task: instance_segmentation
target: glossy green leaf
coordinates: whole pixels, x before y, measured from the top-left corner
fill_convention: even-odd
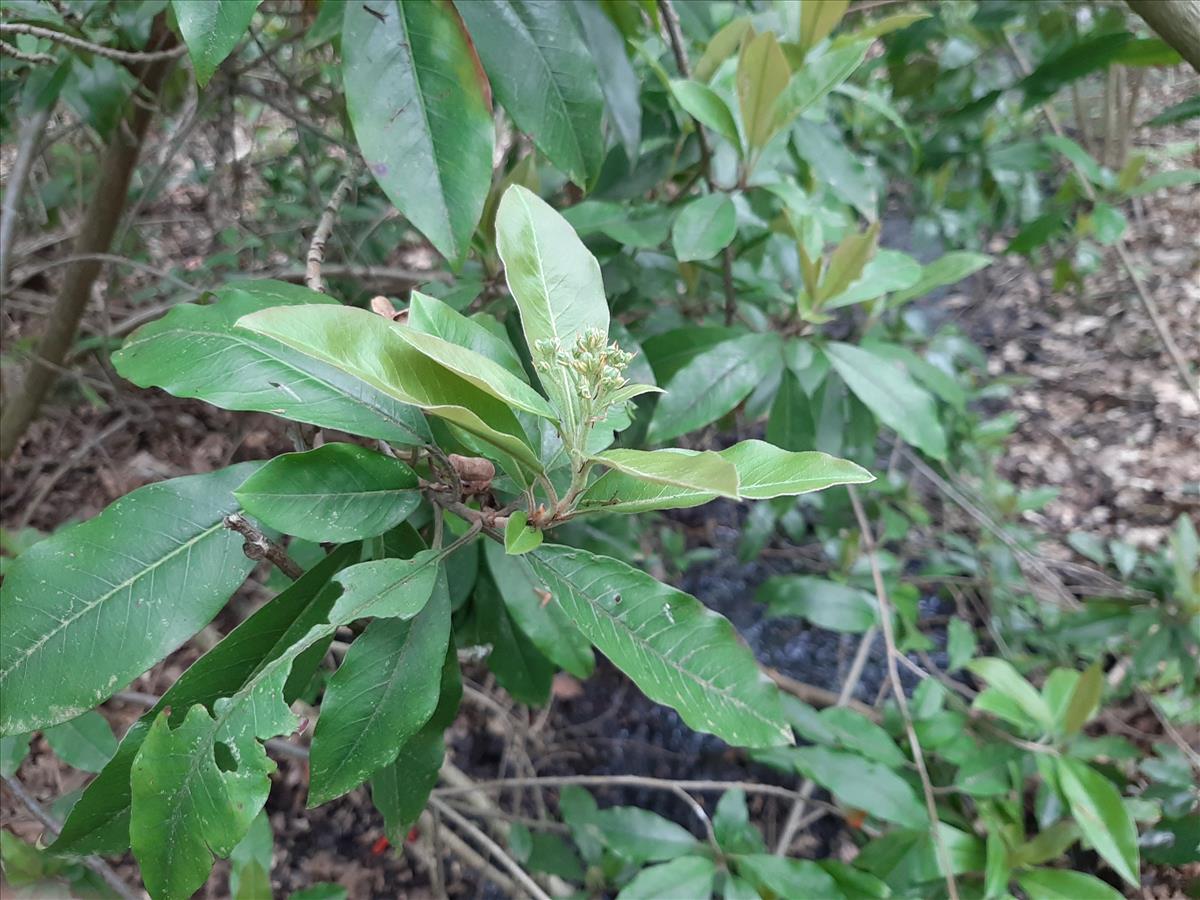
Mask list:
[[[821,277],[819,300],[824,300],[835,297],[843,292],[862,275],[864,268],[874,255],[876,251],[880,226],[880,222],[874,222],[862,233],[853,232],[845,236],[831,255]]]
[[[787,85],[791,75],[787,60],[773,32],[763,32],[744,43],[739,59],[736,82],[742,123],[748,146],[754,150],[761,150],[776,131],[775,104]]]
[[[754,29],[750,18],[746,16],[734,19],[724,26],[712,37],[700,59],[695,65],[693,75],[701,83],[709,82],[723,62],[739,52],[745,41],[754,35]]]
[[[390,558],[363,562],[348,567],[337,574],[333,579],[343,587],[343,592],[330,610],[329,621],[336,625],[346,624],[355,619],[367,617],[410,619],[421,611],[432,596],[438,576],[441,555],[438,551],[424,550],[407,559]]]
[[[488,568],[512,619],[540,652],[557,665],[579,678],[588,678],[594,667],[594,655],[590,643],[569,618],[559,604],[550,602],[551,597],[540,580],[533,574],[527,560],[507,556],[502,545],[486,540],[483,544]]]
[[[1078,732],[1094,714],[1101,700],[1104,687],[1104,673],[1099,664],[1093,664],[1078,678],[1061,719],[1061,727],[1063,735],[1070,736]]]
[[[265,802],[275,765],[259,742],[294,730],[299,723],[284,701],[283,692],[293,660],[328,633],[322,626],[315,626],[308,634],[258,671],[236,695],[216,701],[213,715],[201,704],[192,705],[178,727],[171,727],[167,710],[157,714],[133,762],[130,837],[146,886],[154,897],[187,898],[207,880],[213,864],[212,855],[227,857],[244,836]]]
[[[1018,84],[1024,95],[1024,108],[1028,109],[1052,97],[1059,89],[1093,71],[1105,67],[1118,56],[1133,36],[1127,32],[1101,34],[1071,43],[1059,52],[1043,61]]]
[[[514,624],[491,581],[485,578],[476,586],[473,605],[473,628],[468,631],[470,643],[492,647],[487,659],[489,668],[496,680],[517,702],[531,706],[544,706],[549,700],[555,667]]]
[[[581,35],[596,67],[599,85],[604,97],[609,117],[619,136],[628,160],[637,161],[641,137],[641,83],[628,56],[624,37],[598,5],[586,0],[574,0],[573,7],[580,26]]]
[[[202,86],[206,85],[222,61],[231,53],[246,34],[260,0],[172,0],[171,4],[181,33],[187,46],[198,83]]]
[[[789,452],[762,441],[743,441],[718,453],[720,457],[733,464],[738,474],[738,496],[743,499],[762,499],[803,494],[841,484],[870,482],[873,477],[857,464],[815,451]],[[604,473],[581,497],[581,508],[620,513],[634,513],[660,509],[687,508],[710,502],[717,497],[716,493],[673,485],[647,482],[620,472]]]
[[[726,102],[721,96],[701,82],[678,79],[670,82],[671,92],[684,111],[704,126],[716,132],[729,141],[741,155],[742,150],[741,140],[733,114]]]
[[[556,418],[553,410],[542,396],[504,367],[483,355],[435,336],[399,325],[392,328],[402,340],[425,356],[513,408],[551,419]]]
[[[789,754],[800,772],[835,795],[838,799],[848,805],[866,810],[875,817],[910,828],[926,828],[929,821],[925,806],[913,787],[891,769],[857,754],[816,746],[792,749]]]
[[[862,64],[870,44],[868,40],[829,50],[819,58],[805,63],[804,67],[795,73],[776,102],[774,112],[777,128],[782,128],[818,102],[848,78]]]
[[[274,339],[307,356],[334,367],[367,386],[447,420],[503,450],[536,471],[541,466],[512,411],[503,402],[409,346],[385,318],[363,310],[341,307],[312,306],[297,308],[263,310],[240,319],[238,326]]]
[[[710,194],[689,202],[679,213],[672,228],[672,243],[677,258],[680,262],[710,259],[730,244],[736,235],[736,213],[733,203],[726,194]]]
[[[449,595],[443,579],[419,614],[410,621],[397,618],[375,619],[350,647],[340,667],[329,680],[312,743],[310,761],[312,774],[308,802],[310,807],[343,795],[395,759],[402,745],[419,731],[436,710],[449,635]]]
[[[674,707],[690,727],[713,733],[734,746],[760,747],[791,743],[791,731],[782,717],[777,689],[763,674],[727,620],[710,611],[693,598],[618,560],[556,545],[544,545],[527,557],[553,598],[588,638],[635,682],[650,699]]]
[[[648,451],[629,449],[615,449],[598,454],[593,459],[614,470],[642,480],[735,498],[739,496],[738,487],[738,472],[735,466],[714,451],[690,451],[677,448]]]
[[[255,818],[245,836],[234,848],[230,855],[229,890],[232,900],[261,900],[271,893],[270,876],[274,845],[274,836],[267,814],[263,810]]]
[[[497,215],[497,249],[505,265],[507,282],[518,307],[525,336],[536,367],[539,362],[550,369],[538,374],[555,407],[564,415],[579,403],[573,386],[566,374],[555,366],[553,350],[543,350],[547,343],[562,350],[571,350],[580,336],[593,329],[608,334],[609,316],[599,265],[562,216],[533,193],[515,184],[502,197]]]
[[[305,356],[272,339],[233,327],[243,315],[274,307],[310,304],[337,305],[335,300],[304,288],[276,281],[248,281],[229,284],[215,292],[216,301],[208,305],[183,304],[134,332],[111,358],[119,374],[142,387],[157,386],[176,396],[198,398],[224,409],[267,412],[301,422],[404,445],[423,445],[431,439],[421,412],[331,366]]]
[[[712,893],[716,872],[715,864],[710,860],[699,856],[684,856],[659,865],[644,868],[617,894],[617,900],[659,900],[666,897],[708,898]]]
[[[1054,760],[1060,789],[1083,835],[1101,857],[1128,883],[1135,886],[1139,884],[1139,856],[1137,828],[1123,802],[1119,791],[1109,780],[1080,760],[1063,757]]]
[[[1060,869],[1036,868],[1019,874],[1017,878],[1018,883],[1031,900],[1120,900],[1124,895],[1096,877],[1083,872]]]
[[[438,337],[445,341],[484,356],[519,378],[525,378],[523,367],[517,354],[508,341],[494,333],[478,321],[463,315],[443,301],[414,290],[410,296],[408,325],[411,329]]]
[[[921,267],[921,274],[917,281],[908,288],[897,291],[890,299],[890,305],[898,305],[914,298],[922,296],[939,287],[955,284],[981,269],[991,264],[994,258],[985,254],[968,251],[952,251]]]
[[[447,0],[381,0],[380,4],[346,3],[342,37],[342,70],[348,115],[369,170],[392,203],[451,261],[461,259],[467,252],[490,186],[494,141],[490,90],[472,42],[455,7]]]
[[[331,443],[310,451],[284,454],[266,463],[234,492],[243,509],[273,529],[313,541],[339,543],[383,534],[408,517],[420,503],[417,475],[408,465],[391,457],[350,443]]]
[[[992,657],[985,657],[970,661],[966,667],[974,674],[983,679],[991,687],[1016,703],[1024,713],[1046,731],[1052,730],[1054,726],[1054,718],[1049,706],[1036,689],[1005,660]]]
[[[861,273],[847,288],[837,295],[831,295],[823,305],[825,309],[835,309],[874,299],[889,293],[910,288],[920,279],[922,268],[917,260],[905,253],[891,250],[881,250],[868,262]]]
[[[70,766],[88,772],[100,772],[115,753],[119,745],[106,719],[96,711],[90,711],[80,716],[45,730],[42,734],[56,755]]]
[[[608,846],[624,857],[636,863],[668,860],[683,856],[699,847],[695,837],[683,827],[651,811],[631,806],[623,806],[599,810],[592,814],[592,822],[599,830]]]
[[[801,4],[800,17],[799,45],[805,53],[813,48],[832,33],[842,19],[849,5],[849,0],[810,0]]]
[[[602,234],[626,246],[648,249],[659,247],[669,236],[671,223],[670,211],[663,206],[652,204],[641,204],[633,205],[601,200],[588,200],[563,210],[562,216],[581,235]]]
[[[825,355],[849,388],[882,423],[895,430],[903,439],[936,459],[943,459],[947,452],[946,435],[938,419],[935,401],[925,390],[916,385],[902,368],[862,348],[839,342],[830,342],[824,348]]]
[[[0,689],[4,696],[0,733],[11,736],[71,720],[111,696],[206,625],[255,566],[241,551],[242,538],[222,525],[223,518],[238,509],[232,492],[259,464],[243,463],[209,474],[174,479],[140,488],[120,499],[92,520],[65,529],[21,554],[9,570],[0,589],[0,618],[4,623],[4,639],[0,646]]]
[[[497,100],[506,108],[517,128],[531,136],[538,150],[580,187],[588,187],[596,179],[604,156],[601,123],[604,105],[597,69],[573,19],[570,4],[548,0],[471,0],[458,4],[489,77]]]
[[[218,698],[232,695],[243,687],[256,670],[279,655],[307,633],[313,625],[325,622],[338,590],[329,584],[331,576],[360,552],[358,543],[343,544],[234,629],[225,639],[189,667],[160,699],[158,704],[127,731],[114,758],[90,784],[67,818],[54,849],[72,853],[121,853],[129,846],[130,778],[132,763],[155,716],[163,709],[174,708],[176,722],[193,703],[211,707]],[[292,699],[309,679],[325,648],[316,642],[311,650],[297,657],[284,692],[286,701]]]
[[[796,898],[837,898],[842,896],[834,880],[815,861],[788,858],[765,854],[737,855],[734,863],[739,874],[751,882],[762,891],[768,891],[779,897]]]
[[[648,442],[661,443],[709,424],[734,409],[772,372],[782,366],[781,341],[777,335],[755,333],[732,339],[717,345],[692,359],[689,363],[675,373],[665,387],[666,393],[659,401],[649,428]]]
[[[797,154],[808,164],[818,185],[826,186],[835,196],[856,209],[868,220],[877,218],[879,202],[878,185],[853,150],[847,147],[840,134],[828,124],[800,119],[791,128],[792,141]]]
[[[542,531],[531,527],[527,524],[527,513],[523,510],[517,510],[509,516],[504,533],[504,545],[506,553],[510,555],[521,555],[534,549],[542,543],[543,537]]]
[[[774,617],[795,616],[804,618],[823,628],[850,633],[862,633],[878,622],[878,609],[871,594],[856,588],[816,577],[796,575],[784,575],[770,578],[759,589],[755,599],[768,605],[768,614]]]

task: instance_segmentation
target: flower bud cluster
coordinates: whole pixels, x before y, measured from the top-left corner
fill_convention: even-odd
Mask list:
[[[608,343],[605,333],[597,329],[590,329],[578,336],[575,345],[565,350],[556,341],[539,339],[534,346],[539,360],[534,364],[539,372],[548,373],[554,368],[567,372],[588,413],[585,418],[593,423],[603,416],[611,404],[609,397],[628,383],[622,374],[633,358],[633,354],[622,350],[615,342]]]

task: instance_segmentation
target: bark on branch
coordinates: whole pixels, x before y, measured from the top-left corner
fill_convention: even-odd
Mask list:
[[[1129,6],[1167,43],[1177,51],[1196,71],[1200,73],[1200,0],[1127,0]]]

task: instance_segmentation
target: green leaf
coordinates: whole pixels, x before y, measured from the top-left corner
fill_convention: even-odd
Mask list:
[[[488,568],[512,619],[523,634],[527,636],[540,652],[556,664],[578,678],[588,678],[594,667],[594,655],[590,643],[567,616],[559,604],[549,602],[551,596],[531,571],[527,560],[509,557],[498,543],[486,540],[483,544]]]
[[[1080,760],[1061,757],[1054,760],[1060,789],[1083,835],[1101,857],[1128,883],[1135,886],[1139,883],[1139,856],[1136,826],[1122,801],[1120,792],[1109,780]]]
[[[387,319],[364,310],[341,307],[310,306],[298,308],[269,309],[241,318],[238,326],[280,341],[296,351],[331,366],[374,389],[447,420],[504,451],[537,472],[541,466],[513,412],[503,402],[409,346]]]
[[[642,112],[640,95],[641,83],[628,57],[624,37],[598,5],[584,0],[574,0],[573,8],[580,26],[581,35],[596,67],[599,85],[604,97],[610,119],[620,138],[628,160],[635,162],[639,156]]]
[[[866,218],[872,220],[876,218],[879,201],[877,184],[852,150],[847,147],[840,134],[828,124],[801,119],[794,124],[791,130],[793,144],[798,155],[808,164],[817,183],[828,187],[839,199],[855,208]]]
[[[738,472],[735,466],[714,451],[691,451],[677,448],[648,451],[625,449],[608,450],[591,458],[616,471],[647,481],[733,498],[739,497]]]
[[[742,155],[741,139],[732,111],[722,97],[706,85],[698,81],[678,79],[670,81],[671,92],[684,111],[700,123],[724,137]]]
[[[1120,240],[1127,227],[1127,221],[1123,213],[1115,207],[1105,203],[1096,203],[1091,213],[1084,218],[1090,232],[1101,245],[1110,246]]]
[[[1200,169],[1178,169],[1155,173],[1144,180],[1128,192],[1131,197],[1143,196],[1165,188],[1196,184],[1200,184]]]
[[[856,42],[860,40],[879,37],[904,28],[924,19],[930,18],[932,14],[928,12],[912,12],[908,13],[900,13],[878,19],[852,32],[839,35],[835,42],[840,45],[842,41]]]
[[[909,288],[917,282],[921,274],[921,265],[912,257],[899,251],[881,250],[869,261],[858,278],[839,294],[831,296],[823,305],[823,309],[835,309],[874,299],[889,293]]]
[[[264,810],[255,817],[245,836],[234,848],[230,856],[229,892],[233,900],[259,900],[271,894],[270,875],[272,864],[274,837],[270,822]]]
[[[851,233],[844,237],[832,254],[821,278],[819,301],[838,296],[858,279],[867,264],[876,252],[880,224],[877,220],[869,226],[864,233]]]
[[[939,287],[955,284],[988,265],[993,261],[993,257],[984,254],[967,251],[953,251],[940,257],[931,263],[922,266],[920,276],[916,283],[905,289],[897,291],[890,299],[890,306],[896,306],[915,298],[922,296]]]
[[[787,858],[766,854],[737,855],[734,863],[740,875],[750,881],[761,891],[768,891],[781,898],[837,898],[842,896],[834,879],[814,861]]]
[[[776,130],[775,104],[786,87],[791,75],[787,60],[774,34],[768,31],[753,37],[744,44],[739,58],[736,81],[740,112],[747,143],[752,150],[762,150]]]
[[[789,452],[761,441],[742,441],[717,454],[733,464],[738,474],[738,496],[743,499],[768,499],[780,496],[793,496],[847,483],[865,483],[874,479],[870,474],[854,463],[814,451]],[[705,504],[716,498],[716,493],[673,485],[649,483],[618,471],[602,475],[581,497],[581,508],[621,513],[643,512],[658,509],[685,508]],[[695,451],[673,450],[678,453],[695,453]]]
[[[648,867],[640,871],[617,895],[617,900],[657,900],[670,896],[694,898],[707,898],[711,896],[716,873],[715,865],[711,860],[698,856],[685,856],[666,863]]]
[[[206,881],[213,865],[212,854],[226,858],[242,838],[265,803],[275,765],[259,741],[292,731],[299,723],[284,701],[283,691],[293,660],[328,633],[324,627],[316,626],[304,637],[257,672],[239,692],[215,703],[215,717],[201,704],[192,705],[179,727],[171,728],[167,711],[157,714],[133,762],[130,837],[147,888],[154,897],[187,898]]]
[[[508,341],[498,336],[478,321],[463,315],[443,301],[414,290],[410,296],[408,326],[413,330],[438,337],[445,341],[484,356],[519,378],[525,378],[523,367],[517,354]]]
[[[507,554],[516,556],[529,552],[541,544],[543,540],[543,532],[527,525],[527,514],[525,510],[517,510],[509,516],[505,527],[504,538],[504,546]]]
[[[831,876],[847,899],[864,900],[868,898],[883,900],[892,896],[891,888],[883,881],[848,864],[832,859],[822,859],[817,864]]]
[[[564,415],[579,404],[572,382],[554,360],[554,349],[543,350],[547,343],[566,352],[573,348],[578,338],[592,329],[608,335],[609,313],[598,263],[564,219],[535,194],[515,184],[503,194],[496,217],[497,248],[506,269],[506,279],[519,310],[526,341],[534,361],[550,368],[539,376],[556,409]]]
[[[966,665],[967,669],[987,682],[989,686],[1011,700],[1032,720],[1048,732],[1054,728],[1054,718],[1049,706],[1043,698],[1031,684],[1017,672],[1013,666],[1005,660],[991,657],[986,657],[973,660]]]
[[[947,671],[952,672],[962,668],[972,659],[976,650],[976,640],[974,631],[969,622],[959,618],[951,618],[948,627],[948,634],[947,651],[949,659]]]
[[[799,45],[802,51],[802,56],[831,34],[842,19],[849,5],[849,0],[816,0],[816,2],[808,2],[801,4],[800,15]]]
[[[1191,119],[1200,116],[1200,93],[1167,108],[1146,122],[1145,125],[1152,127],[1158,127],[1169,124],[1173,124]]]
[[[1124,895],[1096,877],[1083,872],[1044,868],[1034,868],[1017,876],[1018,883],[1031,900],[1120,900]]]
[[[740,50],[747,38],[754,36],[754,29],[750,18],[746,16],[732,20],[718,31],[710,40],[701,58],[697,63],[693,72],[695,79],[702,83],[708,82],[723,62]]]
[[[725,194],[710,194],[689,202],[680,212],[672,228],[672,243],[677,258],[680,262],[710,259],[730,244],[736,235],[736,213],[732,200]]]
[[[274,340],[233,327],[242,316],[273,307],[307,304],[337,305],[333,299],[301,287],[274,281],[249,281],[230,284],[215,292],[216,302],[207,305],[183,304],[134,332],[111,358],[119,374],[142,387],[157,386],[178,397],[198,398],[224,409],[267,412],[305,423],[405,445],[423,445],[430,441],[427,425],[418,411],[328,365],[307,357]]]
[[[544,545],[528,557],[536,574],[544,581],[553,598],[589,639],[637,684],[650,699],[674,707],[690,727],[713,733],[734,746],[760,747],[791,743],[791,731],[783,718],[775,685],[764,676],[728,621],[712,612],[689,595],[662,584],[646,574],[614,559],[556,545]]]
[[[1052,97],[1059,89],[1093,71],[1105,67],[1120,54],[1132,37],[1128,32],[1102,34],[1077,41],[1044,61],[1017,84],[1024,94],[1023,108],[1028,109]]]
[[[563,217],[579,235],[602,234],[626,246],[648,249],[657,248],[669,237],[671,222],[670,211],[665,207],[653,204],[632,205],[600,200],[588,200],[563,210]]]
[[[597,70],[574,22],[569,4],[534,0],[473,0],[458,4],[492,84],[497,99],[510,114],[517,128],[531,136],[538,150],[580,187],[589,187],[600,172],[604,146],[600,125],[604,105]]]
[[[872,816],[910,828],[927,828],[929,821],[925,806],[911,785],[888,767],[853,753],[815,746],[792,749],[789,754],[802,774],[828,790],[845,804],[868,811]]]
[[[56,755],[69,765],[80,770],[93,773],[101,771],[116,752],[118,744],[106,719],[96,711],[90,711],[80,716],[45,730],[43,735]]]
[[[745,792],[740,788],[735,788],[726,791],[719,800],[712,821],[713,831],[719,847],[726,853],[749,853],[764,852],[765,846],[761,835],[756,827],[750,823]]]
[[[537,650],[530,640],[515,627],[493,584],[486,578],[480,581],[475,590],[473,630],[469,631],[471,643],[491,646],[492,650],[488,657],[488,666],[498,682],[517,702],[532,706],[543,706],[549,700],[555,666]]]
[[[796,117],[814,105],[845,81],[862,64],[871,41],[862,41],[831,49],[819,58],[808,62],[792,76],[786,88],[777,100],[774,111],[777,129],[784,127]]]
[[[681,826],[648,810],[630,806],[598,810],[592,814],[591,821],[599,829],[607,845],[616,852],[635,863],[668,860],[683,856],[698,848],[698,842],[692,834]]]
[[[450,618],[449,596],[443,575],[426,605],[412,621],[395,618],[374,619],[350,647],[340,667],[329,680],[312,743],[310,761],[312,774],[308,802],[310,808],[342,795],[395,759],[402,745],[420,731],[437,708],[443,665],[449,640]]]
[[[1100,165],[1084,148],[1074,141],[1064,136],[1053,135],[1042,138],[1045,144],[1065,157],[1077,167],[1091,183],[1101,187],[1105,182],[1105,174]]]
[[[887,360],[859,347],[839,342],[829,342],[823,349],[830,362],[849,388],[880,421],[897,432],[901,438],[937,459],[944,459],[947,451],[946,436],[938,419],[935,402],[927,392],[915,384],[903,369]]]
[[[432,550],[422,550],[409,559],[391,558],[364,562],[349,566],[334,576],[334,581],[343,587],[343,592],[329,612],[329,621],[335,625],[342,625],[363,617],[411,619],[423,609],[434,592],[438,576],[441,552]]]
[[[172,7],[181,33],[187,46],[198,83],[202,86],[206,85],[220,64],[235,48],[247,31],[260,0],[172,0]]]
[[[802,617],[823,628],[847,633],[862,633],[878,622],[878,610],[873,597],[865,591],[816,577],[792,575],[770,577],[760,588],[755,599],[768,605],[768,615],[775,617],[793,616]]]
[[[29,733],[9,736],[0,737],[0,776],[10,777],[15,774],[28,754],[31,737]]]
[[[174,708],[177,722],[193,703],[211,707],[217,699],[237,693],[260,667],[271,661],[307,633],[313,625],[325,622],[338,590],[329,584],[331,576],[360,552],[358,543],[341,546],[239,625],[214,648],[191,665],[163,695],[156,706],[131,727],[123,739],[114,758],[89,785],[68,816],[54,850],[72,853],[121,853],[129,846],[130,778],[132,763],[158,711]],[[294,663],[285,692],[285,700],[292,699],[307,682],[325,649],[318,643]]]
[[[483,355],[435,336],[402,326],[392,326],[396,334],[406,343],[425,356],[511,407],[549,419],[556,419],[554,411],[544,399],[526,383],[502,366]]]
[[[900,769],[909,761],[894,741],[881,726],[867,719],[860,713],[844,707],[828,707],[818,714],[821,724],[832,734],[833,743],[894,769]]]
[[[1132,40],[1123,46],[1112,60],[1119,64],[1129,66],[1171,66],[1179,64],[1182,60],[1179,52],[1157,36]]]
[[[458,12],[448,0],[381,0],[380,4],[346,3],[341,44],[343,57],[342,70],[348,114],[367,166],[387,197],[442,254],[452,261],[465,257],[490,187],[494,141],[490,89],[475,51]]]
[[[348,900],[348,893],[346,888],[337,883],[320,883],[289,894],[288,900]]]
[[[739,404],[774,371],[782,365],[781,340],[778,335],[755,333],[725,341],[697,356],[672,376],[666,387],[666,394],[660,398],[650,425],[647,440],[651,443],[661,443],[709,424],[732,410]]]
[[[1076,683],[1061,719],[1061,728],[1064,735],[1069,737],[1077,733],[1092,716],[1100,703],[1104,686],[1104,672],[1098,663],[1093,663],[1080,677]]]
[[[255,565],[241,551],[242,538],[222,525],[223,518],[238,509],[232,492],[259,464],[244,463],[208,474],[174,479],[140,488],[118,500],[92,520],[64,529],[21,554],[9,570],[0,589],[0,618],[4,623],[4,639],[0,647],[0,689],[4,697],[0,735],[21,734],[69,720],[99,704],[206,626]]]
[[[332,442],[314,450],[280,455],[259,469],[234,492],[245,510],[273,529],[313,541],[339,543],[383,534],[408,517],[420,503],[417,475],[402,461],[353,444]]]

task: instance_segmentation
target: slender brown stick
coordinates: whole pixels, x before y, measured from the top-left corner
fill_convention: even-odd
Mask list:
[[[361,169],[361,161],[356,157],[335,188],[322,214],[307,251],[305,284],[309,289],[318,292],[324,292],[322,277],[322,267],[327,242],[332,233],[338,211],[354,183]]]
[[[36,111],[20,125],[17,143],[17,150],[5,188],[0,218],[0,288],[7,284],[12,244],[15,233],[15,227],[29,173],[53,106],[48,105]]]
[[[28,811],[56,836],[61,832],[61,824],[42,807],[15,777],[3,776],[3,782],[17,799],[25,806]],[[83,864],[101,878],[122,900],[140,900],[141,895],[133,890],[102,860],[95,856],[87,856],[82,859]]]
[[[535,900],[552,900],[549,896],[493,839],[472,822],[447,803],[441,801],[431,796],[430,803],[438,813],[459,829],[467,834],[480,846],[487,851],[508,874]]]
[[[883,580],[876,553],[876,547],[871,526],[854,486],[847,485],[848,492],[869,562],[879,607],[880,623],[886,646],[888,674],[893,694],[902,717],[913,757],[921,781],[937,857],[945,878],[950,900],[958,900],[959,895],[950,857],[939,828],[939,821],[933,789],[920,743],[916,734],[897,664],[898,651],[893,633],[890,603]]]
[[[0,23],[0,34],[24,34],[42,38],[82,51],[123,63],[139,63],[158,62],[175,59],[187,51],[183,44],[156,51],[129,51],[99,45],[49,28],[21,23]]]
[[[297,580],[304,574],[304,570],[289,558],[285,550],[252,525],[240,512],[225,516],[223,523],[225,527],[242,535],[245,540],[243,551],[249,559],[267,559],[290,579]]]

